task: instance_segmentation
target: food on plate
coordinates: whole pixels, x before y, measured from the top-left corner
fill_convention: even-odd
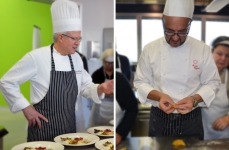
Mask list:
[[[175,140],[174,140],[172,144],[174,147],[185,147],[186,145],[183,140],[179,139]]]
[[[108,150],[114,150],[114,146],[111,142],[107,141],[102,145],[105,147],[109,147],[110,149]]]
[[[94,129],[94,133],[103,132],[103,130]]]
[[[113,144],[110,148],[110,150],[114,150],[114,146]]]
[[[119,149],[121,150],[127,150],[125,146],[124,148]]]
[[[113,135],[114,133],[114,131],[112,131],[109,129],[102,130],[96,129],[94,129],[94,133],[96,133],[102,135]]]
[[[73,145],[82,144],[86,144],[91,142],[91,141],[87,139],[83,139],[82,137],[71,138],[67,137],[63,138],[64,137],[60,137],[61,139],[61,141],[63,141],[67,144],[75,144]]]
[[[36,148],[30,147],[26,147],[22,150],[52,150],[54,149],[43,147],[34,147]]]
[[[106,146],[104,147],[112,145],[112,143],[108,141],[104,143],[103,146]]]

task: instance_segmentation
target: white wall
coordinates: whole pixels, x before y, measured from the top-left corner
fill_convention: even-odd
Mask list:
[[[87,42],[90,41],[99,41],[101,46],[100,45],[100,50],[102,53],[103,43],[103,28],[113,28],[114,26],[114,0],[73,0],[80,3],[81,3],[83,7],[83,24],[82,22],[83,32],[82,37],[83,39],[81,45],[82,43],[82,49],[79,51],[82,52],[87,58]]]

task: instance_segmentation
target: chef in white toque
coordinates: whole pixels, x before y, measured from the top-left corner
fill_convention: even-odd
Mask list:
[[[23,111],[24,115],[28,121],[28,134],[27,141],[53,141],[55,136],[68,133],[74,133],[77,131],[76,126],[75,108],[77,97],[81,95],[93,100],[95,103],[100,103],[105,94],[109,94],[113,93],[113,80],[100,84],[93,84],[90,75],[84,70],[82,61],[79,55],[75,51],[81,41],[81,22],[79,18],[79,11],[76,3],[68,0],[57,0],[52,4],[51,9],[54,38],[54,44],[34,50],[28,53],[20,60],[4,75],[0,81],[0,88],[5,99],[9,105],[12,112]],[[30,100],[31,103],[24,97],[20,91],[20,84],[30,80],[31,87]]]
[[[214,99],[215,95],[220,83],[220,78],[209,47],[204,43],[189,36],[188,35],[192,20],[194,8],[194,0],[167,0],[165,6],[162,20],[164,31],[164,36],[147,44],[144,48],[139,59],[134,82],[134,85],[137,90],[138,97],[141,103],[146,104],[152,104],[149,125],[149,136],[196,136],[200,139],[203,139],[203,127],[201,117],[201,111],[200,107],[208,107]]]

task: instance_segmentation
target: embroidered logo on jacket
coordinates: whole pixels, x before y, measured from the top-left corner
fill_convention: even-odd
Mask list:
[[[76,74],[81,74],[81,71],[75,71]]]
[[[195,68],[193,69],[200,69],[198,66],[198,61],[197,60],[193,60],[193,65],[191,65]]]

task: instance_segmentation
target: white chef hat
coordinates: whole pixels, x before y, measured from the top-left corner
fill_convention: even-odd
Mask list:
[[[193,15],[194,7],[194,0],[166,0],[166,4],[165,5],[163,14],[167,16],[180,17],[190,18],[191,19]]]
[[[81,21],[79,17],[79,9],[76,3],[68,0],[57,0],[52,4],[51,8],[52,20],[53,28],[53,32],[55,33],[59,33],[69,31],[81,31]]]
[[[113,62],[114,60],[114,50],[110,48],[108,49],[106,49],[102,54],[100,58],[102,61]]]

